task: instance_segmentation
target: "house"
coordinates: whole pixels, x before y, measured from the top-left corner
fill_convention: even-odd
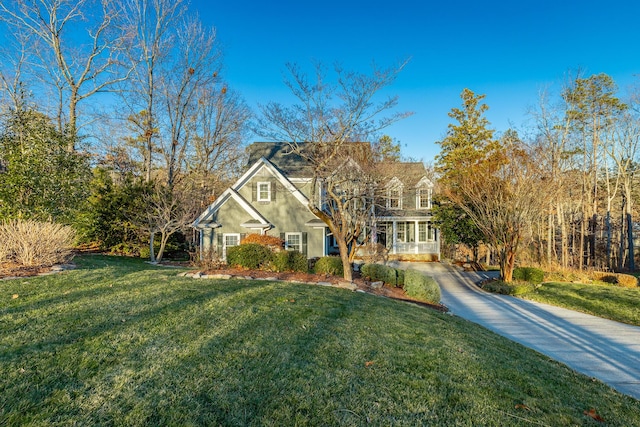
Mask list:
[[[266,234],[283,238],[287,249],[301,251],[308,259],[338,253],[337,246],[327,226],[308,209],[313,173],[309,165],[302,157],[292,152],[289,144],[281,142],[257,142],[248,147],[249,154],[248,169],[234,184],[220,195],[191,225],[200,233],[200,248],[202,252],[213,250],[224,258],[228,247],[239,245],[246,233]],[[384,200],[376,209],[374,219],[368,226],[372,239],[385,248],[391,258],[433,260],[439,259],[439,234],[432,224],[431,211],[431,200],[433,184],[426,176],[426,171],[422,163],[395,162],[391,163],[381,163],[375,168],[381,171]]]

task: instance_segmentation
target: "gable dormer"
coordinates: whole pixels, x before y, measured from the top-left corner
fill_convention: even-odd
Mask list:
[[[432,201],[433,183],[426,177],[422,177],[415,187],[416,193],[416,209],[431,209],[432,205]]]
[[[386,205],[387,209],[402,209],[402,203],[404,186],[402,182],[397,177],[393,177],[386,186]]]

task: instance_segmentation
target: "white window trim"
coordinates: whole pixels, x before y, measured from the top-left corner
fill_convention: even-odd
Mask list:
[[[416,208],[419,209],[431,209],[432,205],[432,189],[430,188],[420,188],[416,189]],[[422,191],[426,191],[427,196],[428,200],[427,207],[422,207],[420,201]]]
[[[256,198],[258,202],[270,202],[271,200],[271,182],[259,182],[258,181],[256,190],[257,194],[256,193]],[[266,198],[261,198],[261,193],[260,189],[261,185],[266,185],[267,187],[267,191],[268,197]]]
[[[389,188],[387,191],[387,208],[390,209],[402,209],[402,196],[403,190],[402,186],[396,186],[398,187]],[[392,207],[391,204],[391,193],[395,191],[397,195],[398,205],[397,207]]]
[[[417,221],[416,232],[416,242],[420,243],[424,243],[429,241],[429,226],[428,222],[423,221],[419,221],[418,223]],[[424,224],[424,240],[420,240],[420,226]]]
[[[286,232],[285,235],[285,246],[286,250],[297,250],[302,253],[302,232]],[[299,240],[299,245],[300,245],[299,249],[291,248],[289,246],[289,236],[298,236]]]
[[[229,237],[233,236],[237,237],[238,246],[240,243],[240,233],[223,233],[222,244],[222,253],[223,259],[227,260],[226,259],[227,242],[226,238]],[[232,247],[234,246],[230,246],[228,247]]]

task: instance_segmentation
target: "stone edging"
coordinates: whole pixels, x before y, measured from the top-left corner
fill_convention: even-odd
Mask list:
[[[258,278],[250,276],[236,276],[225,274],[204,274],[201,272],[184,272],[177,275],[180,277],[188,277],[196,279],[208,279],[225,280],[238,279],[264,281],[275,281],[305,284],[324,286],[334,287],[352,290],[355,291],[359,290],[357,285],[355,283],[346,281],[341,281],[334,285],[332,282],[309,282],[293,280],[282,280],[275,277]]]

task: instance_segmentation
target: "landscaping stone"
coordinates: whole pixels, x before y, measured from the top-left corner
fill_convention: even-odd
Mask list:
[[[339,283],[338,281],[337,287],[338,287],[351,290],[353,291],[357,290],[357,286],[355,283],[346,281],[340,281]]]
[[[384,283],[383,281],[377,281],[375,282],[371,282],[370,284],[371,288],[376,289],[381,289],[383,287]]]
[[[317,285],[324,286],[332,286],[332,283],[330,282],[318,282]]]
[[[227,280],[232,278],[232,276],[227,274],[212,274],[210,275],[203,275],[202,278],[208,279],[212,279]]]

